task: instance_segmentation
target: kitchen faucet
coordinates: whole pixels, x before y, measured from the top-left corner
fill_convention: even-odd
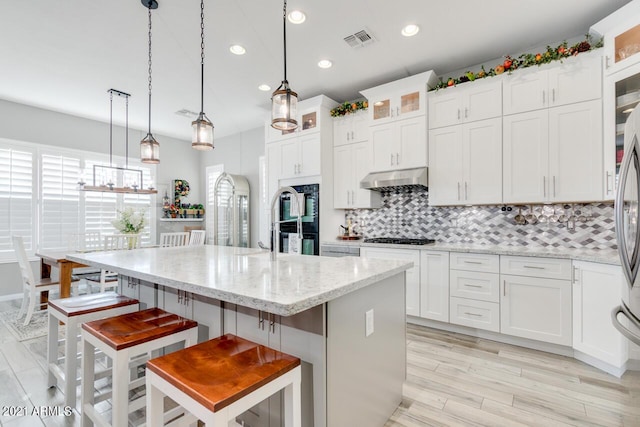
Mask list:
[[[291,200],[294,200],[297,205],[297,234],[299,239],[302,240],[302,210],[300,205],[299,194],[295,189],[289,186],[285,186],[278,189],[273,196],[271,204],[271,234],[270,257],[272,261],[276,261],[277,247],[276,249],[277,239],[276,226],[280,223],[289,221],[290,220],[275,221],[275,206],[282,194],[287,193],[291,193]]]

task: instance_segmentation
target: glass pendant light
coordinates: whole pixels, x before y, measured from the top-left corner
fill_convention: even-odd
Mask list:
[[[284,131],[290,131],[295,130],[298,126],[296,119],[297,109],[297,93],[292,91],[288,84],[287,77],[286,48],[286,10],[287,2],[285,0],[283,10],[283,35],[284,57],[284,78],[280,86],[272,93],[272,121],[271,126],[276,129]]]
[[[148,31],[148,90],[149,94],[148,131],[147,135],[141,140],[140,147],[141,161],[144,163],[148,163],[155,164],[160,163],[159,156],[159,144],[152,134],[151,131],[151,113],[152,79],[152,28],[151,9],[157,9],[159,3],[155,0],[141,0],[141,2],[148,10],[148,18],[149,20]]]
[[[201,108],[198,118],[192,122],[193,135],[192,138],[192,148],[199,150],[211,150],[214,148],[213,141],[213,126],[203,111],[204,73],[204,0],[201,0],[201,65]]]

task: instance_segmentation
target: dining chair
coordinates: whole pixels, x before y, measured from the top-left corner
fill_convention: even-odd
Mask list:
[[[189,246],[205,245],[206,232],[205,230],[192,230],[190,233],[189,242]]]
[[[189,241],[189,232],[171,232],[169,233],[160,233],[160,247],[165,247],[186,246]]]
[[[12,240],[13,246],[18,262],[20,268],[23,285],[23,300],[18,315],[18,319],[27,313],[23,325],[25,326],[29,324],[34,313],[37,301],[39,301],[41,293],[47,291],[59,291],[60,285],[58,281],[54,281],[49,278],[36,280],[30,265],[24,246],[24,242],[22,237],[13,235]],[[72,286],[77,285],[78,282],[72,282]]]
[[[104,269],[99,270],[101,271],[83,277],[86,282],[87,281],[89,293],[93,293],[93,286],[99,286],[99,292],[103,293],[108,289],[117,289],[118,285],[118,273]],[[120,250],[131,249],[139,247],[140,238],[138,234],[117,234],[115,235],[108,235],[104,236],[104,241],[103,246],[104,250]]]
[[[67,250],[74,252],[82,252],[102,250],[102,236],[100,232],[87,232],[85,233],[73,233],[68,236]],[[81,280],[100,273],[100,269],[93,267],[81,267],[72,269],[72,278],[75,280]],[[89,294],[91,290],[89,287]]]

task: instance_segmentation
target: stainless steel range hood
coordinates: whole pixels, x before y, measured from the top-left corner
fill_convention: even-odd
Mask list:
[[[380,191],[391,188],[404,187],[411,187],[428,188],[428,169],[424,167],[420,168],[406,169],[393,171],[375,172],[369,173],[360,183],[360,188]]]

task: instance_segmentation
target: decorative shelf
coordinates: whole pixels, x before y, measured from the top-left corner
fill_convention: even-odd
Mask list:
[[[132,188],[128,187],[120,187],[98,186],[92,186],[84,185],[80,191],[108,192],[117,193],[143,194],[157,194],[157,190],[138,189],[136,190]]]
[[[204,220],[204,218],[160,218],[159,220],[163,222],[200,222]]]

